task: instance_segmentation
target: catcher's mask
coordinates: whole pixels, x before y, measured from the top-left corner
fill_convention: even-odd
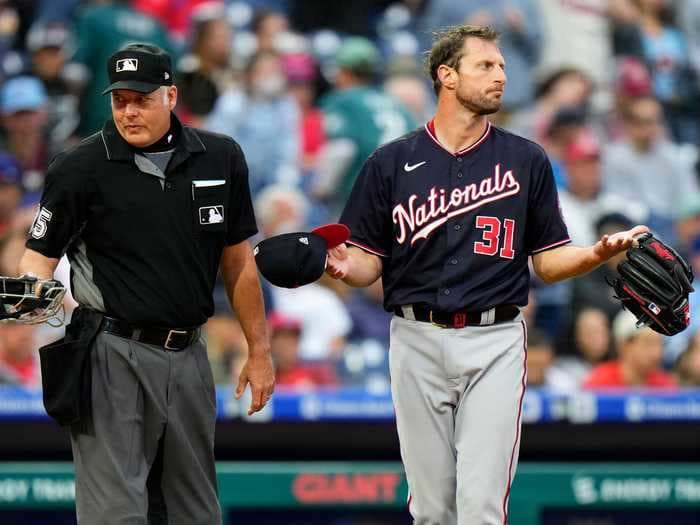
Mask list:
[[[63,323],[62,316],[58,313],[62,311],[63,301],[66,291],[65,287],[57,280],[40,280],[36,278],[24,276],[18,278],[0,277],[0,302],[2,306],[0,313],[0,320],[12,320],[24,324],[38,324],[44,322],[56,321],[56,326]]]

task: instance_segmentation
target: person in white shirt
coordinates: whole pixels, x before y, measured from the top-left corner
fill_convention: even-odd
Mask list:
[[[629,200],[640,201],[649,208],[651,215],[648,225],[668,242],[674,242],[673,222],[678,218],[679,205],[687,196],[699,193],[697,177],[693,168],[697,155],[693,146],[680,146],[667,140],[664,133],[662,106],[653,96],[645,95],[636,98],[629,102],[623,114],[623,139],[605,148],[602,155],[603,189]]]
[[[648,213],[646,207],[638,203],[639,197],[630,198],[605,189],[601,174],[600,157],[601,153],[599,144],[592,134],[584,132],[566,148],[564,156],[567,178],[567,188],[559,192],[560,205],[572,242],[576,245],[588,245],[596,241],[595,223],[601,216],[612,211],[620,212],[635,221],[639,220],[645,223]]]

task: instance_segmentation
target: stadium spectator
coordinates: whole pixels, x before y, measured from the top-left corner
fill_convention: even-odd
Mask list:
[[[603,191],[601,178],[600,159],[601,153],[599,143],[591,133],[584,132],[568,145],[564,155],[564,159],[567,176],[567,187],[559,193],[561,208],[573,244],[588,245],[596,242],[595,229],[594,225],[600,216],[613,210],[620,211],[636,219],[646,217],[646,209],[633,200],[626,200],[614,194]]]
[[[288,0],[290,17],[295,27],[304,32],[310,32],[322,28],[331,28],[341,34],[350,35],[356,35],[371,38],[376,37],[376,22],[384,8],[396,1],[394,0],[364,0],[342,1],[314,0]],[[259,2],[271,3],[271,0],[255,0]]]
[[[624,57],[617,62],[615,67],[613,81],[616,98],[616,106],[622,109],[626,108],[629,101],[639,97],[650,95],[652,90],[652,80],[648,69],[641,59],[634,57]]]
[[[317,162],[318,155],[325,141],[322,112],[315,105],[317,77],[317,67],[312,56],[307,53],[299,52],[297,53],[288,53],[282,56],[282,66],[289,87],[289,91],[296,103],[300,114],[301,164],[302,169],[307,173],[315,169]]]
[[[12,233],[15,225],[22,194],[21,180],[22,176],[22,170],[20,165],[16,158],[7,153],[0,153],[0,247],[4,251],[6,242]],[[2,275],[15,275],[12,273],[2,273]]]
[[[192,18],[196,17],[197,10],[200,6],[204,7],[208,5],[217,4],[221,4],[223,0],[131,0],[131,6],[149,16],[159,20],[167,29],[172,40],[180,46],[184,45],[185,40],[191,26]]]
[[[683,32],[687,46],[690,62],[695,71],[696,75],[700,74],[700,0],[685,0],[682,2],[677,2],[676,7],[676,17]]]
[[[700,134],[697,121],[698,111],[698,78],[691,64],[687,43],[683,34],[674,24],[673,2],[654,0],[635,0],[639,13],[638,25],[641,30],[644,58],[650,69],[653,83],[653,92],[662,104],[674,139],[680,142],[700,144]]]
[[[269,9],[259,9],[255,15],[251,24],[251,27],[257,39],[257,47],[258,51],[267,52],[275,52],[279,51],[276,46],[276,40],[281,35],[287,32],[290,26],[289,21],[286,15],[280,11]]]
[[[687,196],[696,195],[700,191],[696,175],[691,164],[691,159],[684,149],[666,139],[663,132],[663,114],[661,104],[652,96],[641,96],[629,102],[622,113],[623,123],[623,139],[604,148],[602,158],[603,187],[606,191],[630,200],[638,200],[650,209],[651,215],[646,223],[668,242],[675,243],[674,221],[678,218],[679,203]]]
[[[699,338],[700,328],[700,299],[697,292],[690,294],[689,299],[690,324],[685,330],[677,334],[672,337],[666,338],[664,348],[664,363],[670,367],[678,363],[680,355],[687,349],[694,344],[694,340]],[[685,246],[685,254],[695,276],[700,275],[700,231],[695,238]],[[697,289],[697,278],[694,284]]]
[[[697,237],[700,236],[700,194],[684,195],[679,203],[677,218],[674,225],[676,234],[678,239],[678,243],[679,250],[686,255],[691,249],[691,247]]]
[[[327,279],[324,275],[319,282],[310,284],[296,289],[290,289],[273,287],[272,291],[273,303],[278,312],[288,317],[296,318],[302,322],[302,336],[300,344],[300,356],[302,360],[312,361],[329,360],[338,361],[346,344],[346,340],[352,328],[352,321],[345,305],[335,292],[322,284]]]
[[[542,18],[536,0],[471,0],[467,2],[456,2],[452,0],[434,0],[428,3],[419,26],[419,33],[428,37],[438,28],[442,28],[461,23],[476,25],[489,25],[494,27],[500,32],[499,47],[507,65],[507,72],[509,89],[505,90],[502,101],[504,111],[508,112],[524,106],[533,100],[533,72],[539,60],[542,45],[541,22]],[[429,48],[430,41],[422,41],[424,48]]]
[[[264,238],[285,233],[304,230],[306,224],[309,207],[309,202],[304,194],[298,189],[279,184],[273,184],[260,191],[253,202],[260,231]]]
[[[20,163],[22,170],[23,204],[30,205],[38,202],[43,186],[45,171],[50,158],[49,148],[46,133],[48,99],[42,82],[34,76],[18,76],[5,81],[0,92],[0,111],[2,115],[3,140],[2,149],[12,154]]]
[[[300,189],[277,183],[267,186],[258,193],[254,200],[254,208],[259,230],[259,239],[279,234],[305,230],[307,224],[312,224],[308,221],[313,215],[311,208],[311,202]],[[272,287],[266,280],[262,279],[261,284],[265,302],[266,311],[274,310],[276,305],[275,295]]]
[[[338,69],[334,79],[334,89],[322,99],[321,104],[325,120],[325,130],[328,140],[319,160],[318,177],[314,185],[314,192],[317,197],[325,199],[338,206],[345,202],[362,165],[370,154],[380,145],[407,133],[415,127],[415,122],[406,108],[385,93],[371,86],[380,70],[380,56],[376,46],[366,39],[359,37],[345,39],[335,58]]]
[[[30,56],[31,62],[31,72],[43,82],[48,95],[61,94],[67,90],[61,75],[65,62],[71,35],[67,27],[62,23],[37,22],[31,27],[26,40],[26,49]]]
[[[233,87],[222,94],[211,113],[205,121],[203,128],[234,137],[245,153],[248,165],[251,191],[254,196],[267,185],[275,183],[297,184],[299,179],[300,138],[299,133],[299,111],[296,104],[286,90],[286,82],[279,54],[268,51],[262,51],[252,56],[246,67],[244,85]]]
[[[620,300],[615,299],[613,289],[606,283],[616,276],[617,265],[626,258],[625,253],[621,253],[607,261],[602,265],[585,276],[579,277],[572,281],[571,305],[574,311],[574,316],[579,311],[586,308],[594,308],[604,312],[611,323],[621,308]],[[595,223],[595,235],[599,238],[603,235],[632,228],[634,224],[629,218],[618,212],[603,214]]]
[[[71,34],[67,27],[64,23],[38,21],[32,25],[26,39],[26,48],[31,60],[31,73],[42,81],[48,97],[46,106],[48,111],[47,124],[51,157],[60,151],[76,131],[79,122],[77,90],[80,86],[80,79],[71,79],[69,70],[66,66],[67,56],[70,52]]]
[[[207,336],[207,349],[208,359],[211,366],[215,384],[230,384],[238,378],[248,355],[248,346],[239,322],[233,315],[230,309],[224,287],[215,288],[214,296],[215,306],[215,315],[209,318],[204,328]]]
[[[564,67],[574,67],[583,72],[600,88],[605,88],[608,83],[610,63],[612,55],[610,39],[610,21],[607,8],[608,0],[587,0],[565,1],[537,0],[542,17],[543,37],[542,57],[538,67],[543,71],[551,71]]]
[[[650,74],[647,67],[640,59],[632,57],[624,57],[617,60],[614,70],[612,82],[612,93],[613,99],[611,108],[605,119],[605,134],[608,140],[612,142],[623,139],[625,135],[625,125],[624,114],[627,110],[630,103],[640,97],[649,96],[652,90],[652,83]]]
[[[663,342],[660,335],[647,327],[638,328],[636,319],[630,312],[623,310],[616,317],[613,323],[613,332],[618,358],[595,366],[584,380],[583,387],[589,389],[634,387],[657,388],[675,388],[676,382],[672,375],[661,369]]]
[[[558,392],[575,392],[580,388],[585,378],[594,367],[609,356],[611,347],[610,326],[608,319],[603,311],[593,308],[585,308],[578,313],[573,324],[573,337],[567,337],[559,347],[555,361],[547,372],[547,385]]]
[[[553,361],[553,349],[550,341],[545,333],[535,328],[528,330],[527,339],[527,387],[537,387],[546,386],[547,382],[547,373]]]
[[[585,109],[578,107],[564,107],[557,111],[552,118],[543,137],[541,144],[549,157],[556,183],[559,188],[566,188],[566,172],[564,164],[564,158],[568,148],[583,132],[590,132]]]
[[[383,309],[383,290],[380,278],[374,283],[367,287],[350,291],[348,298],[345,302],[353,324],[348,339],[353,342],[371,339],[378,342],[385,348],[389,348],[389,333],[392,314]]]
[[[609,7],[612,52],[615,57],[630,57],[643,58],[644,54],[644,49],[641,32],[638,25],[639,15],[639,7],[635,0],[610,0]]]
[[[214,4],[213,8],[206,4],[200,9],[194,12],[196,16],[192,22],[191,53],[184,56],[178,61],[175,82],[178,88],[178,99],[177,114],[184,122],[196,127],[200,126],[205,118],[213,109],[220,94],[233,84],[233,77],[230,65],[231,53],[232,30],[224,15],[225,11],[223,5]]]
[[[275,367],[276,385],[283,387],[293,387],[297,389],[306,390],[319,386],[329,386],[337,383],[332,368],[326,363],[317,363],[311,364],[302,362],[299,357],[302,326],[301,322],[296,319],[274,311],[268,318],[270,333],[271,352]]]
[[[1,375],[12,378],[9,382],[29,387],[37,387],[40,383],[40,369],[34,341],[35,326],[12,323],[3,323],[0,327],[0,363]]]
[[[109,99],[101,94],[109,83],[107,69],[105,65],[112,54],[125,44],[135,42],[147,42],[161,47],[173,56],[173,46],[163,26],[155,19],[132,9],[126,0],[91,0],[79,16],[76,22],[77,49],[72,61],[85,67],[90,76],[80,99],[80,121],[78,132],[80,136],[87,136],[101,129],[106,121],[111,117]]]
[[[530,289],[528,296],[528,303],[525,307],[521,309],[521,312],[528,328],[536,327],[535,317],[538,307],[537,299],[534,287],[534,284]]]
[[[383,88],[386,93],[400,102],[407,108],[415,122],[419,125],[424,125],[430,118],[434,112],[434,101],[433,97],[416,65],[413,67],[402,66],[401,64],[393,64],[384,82]]]
[[[21,68],[21,59],[14,47],[21,39],[21,33],[22,17],[18,6],[14,2],[2,1],[0,4],[0,68],[1,76],[17,74],[16,64],[18,63]],[[14,62],[15,66],[14,71],[12,66]]]
[[[35,20],[41,20],[58,21],[68,23],[72,21],[76,11],[82,1],[80,0],[40,0],[33,2],[35,11]]]
[[[568,144],[564,153],[564,162],[567,174],[567,181],[566,188],[559,194],[562,213],[568,226],[569,233],[574,244],[587,245],[596,241],[593,225],[599,210],[599,199],[601,188],[601,179],[599,166],[600,150],[597,140],[589,132],[582,132]]]
[[[679,386],[686,387],[700,387],[700,332],[695,331],[686,350],[679,356],[674,369],[675,375]]]
[[[535,99],[534,103],[514,113],[507,123],[507,128],[520,135],[538,142],[544,142],[548,130],[555,115],[564,108],[578,108],[586,112],[594,86],[590,79],[580,70],[572,68],[563,68],[551,72],[544,76],[535,89]]]

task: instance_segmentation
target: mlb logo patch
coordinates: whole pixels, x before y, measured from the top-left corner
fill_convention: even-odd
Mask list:
[[[137,71],[138,69],[138,59],[134,58],[123,59],[117,60],[116,65],[116,72]]]
[[[224,209],[223,205],[217,205],[215,206],[207,206],[199,208],[199,217],[200,225],[218,224],[224,222]]]

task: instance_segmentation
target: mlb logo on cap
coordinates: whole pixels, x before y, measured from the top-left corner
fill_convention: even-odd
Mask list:
[[[117,89],[131,90],[143,93],[149,93],[163,86],[169,86],[173,85],[171,59],[166,51],[154,45],[142,43],[136,43],[127,45],[112,55],[108,61],[107,68],[110,84],[102,93],[106,94]]]
[[[138,71],[138,59],[134,58],[128,58],[126,59],[117,60],[116,65],[116,72],[131,71]]]

